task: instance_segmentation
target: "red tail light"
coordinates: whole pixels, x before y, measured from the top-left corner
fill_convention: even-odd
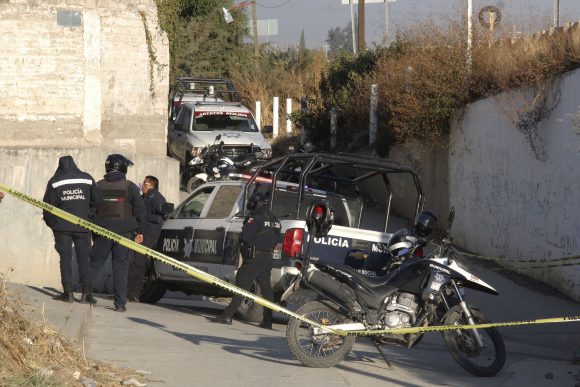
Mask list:
[[[286,256],[295,257],[300,256],[302,249],[302,245],[304,230],[299,228],[293,228],[286,231],[284,236],[283,251]]]

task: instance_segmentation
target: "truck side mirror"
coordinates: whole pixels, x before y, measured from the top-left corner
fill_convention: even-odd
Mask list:
[[[264,134],[272,134],[273,132],[273,126],[271,125],[267,125],[263,127],[262,128],[261,132]]]

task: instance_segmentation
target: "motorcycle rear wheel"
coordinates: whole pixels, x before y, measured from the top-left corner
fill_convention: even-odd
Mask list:
[[[477,330],[481,337],[485,347],[479,349],[472,330],[464,329],[451,330],[443,332],[443,337],[448,350],[454,359],[462,368],[476,376],[487,377],[497,374],[504,366],[506,357],[504,342],[498,330],[494,327],[490,328]],[[443,321],[445,325],[468,325],[468,321],[460,305],[456,305],[445,314]],[[470,308],[469,309],[476,324],[489,322],[479,310]],[[482,360],[482,364],[475,363]]]
[[[296,359],[306,366],[314,368],[328,368],[337,364],[345,358],[351,350],[355,341],[355,336],[341,336],[334,334],[324,334],[314,335],[313,327],[292,317],[287,326],[287,340],[289,348]],[[346,318],[324,302],[314,301],[303,305],[295,313],[323,325],[332,325],[347,322]]]

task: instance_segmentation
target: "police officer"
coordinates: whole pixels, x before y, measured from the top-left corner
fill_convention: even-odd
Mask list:
[[[244,221],[240,237],[243,262],[236,275],[236,285],[242,289],[249,290],[254,280],[258,282],[263,298],[273,302],[273,291],[271,285],[271,272],[274,249],[280,241],[280,234],[281,226],[279,221],[271,212],[268,205],[268,195],[261,191],[256,191],[248,201],[247,207],[250,212]],[[235,295],[222,314],[216,317],[211,321],[228,325],[232,325],[232,317],[243,301],[243,296]],[[268,329],[272,329],[272,310],[264,307],[263,321],[259,326]]]
[[[143,245],[150,248],[154,247],[159,237],[164,216],[169,212],[166,200],[162,194],[158,191],[159,181],[155,176],[146,176],[143,181],[141,190],[146,210],[145,222],[143,224]],[[128,281],[128,301],[137,303],[144,284],[144,278],[147,265],[149,259],[144,255],[135,252],[134,260],[130,263]]]
[[[55,242],[54,246],[60,257],[60,270],[63,293],[53,299],[74,303],[73,288],[72,247],[74,245],[79,274],[79,280],[82,291],[81,302],[86,302],[86,296],[90,293],[89,252],[91,245],[91,236],[88,230],[58,217],[44,210],[43,218],[48,227],[52,229]],[[80,170],[71,155],[60,157],[58,167],[54,175],[48,182],[43,200],[47,203],[86,220],[101,201],[101,194],[99,189],[91,175]]]
[[[96,210],[95,223],[100,226],[127,238],[134,238],[135,242],[142,243],[143,239],[142,230],[145,217],[145,205],[140,195],[139,187],[132,182],[126,179],[127,168],[134,164],[121,154],[112,154],[107,157],[105,164],[106,173],[103,179],[97,183],[102,192],[103,200]],[[110,253],[112,254],[113,289],[115,312],[126,312],[128,270],[129,266],[129,249],[108,238],[95,235],[93,247],[90,254],[91,264],[91,276],[93,285]],[[92,304],[96,304],[96,300],[90,293],[86,300]]]

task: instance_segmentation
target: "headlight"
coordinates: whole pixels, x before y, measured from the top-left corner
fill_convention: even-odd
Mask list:
[[[205,149],[202,147],[194,147],[193,149],[192,147],[191,153],[194,158],[199,156],[201,153],[202,149]]]

